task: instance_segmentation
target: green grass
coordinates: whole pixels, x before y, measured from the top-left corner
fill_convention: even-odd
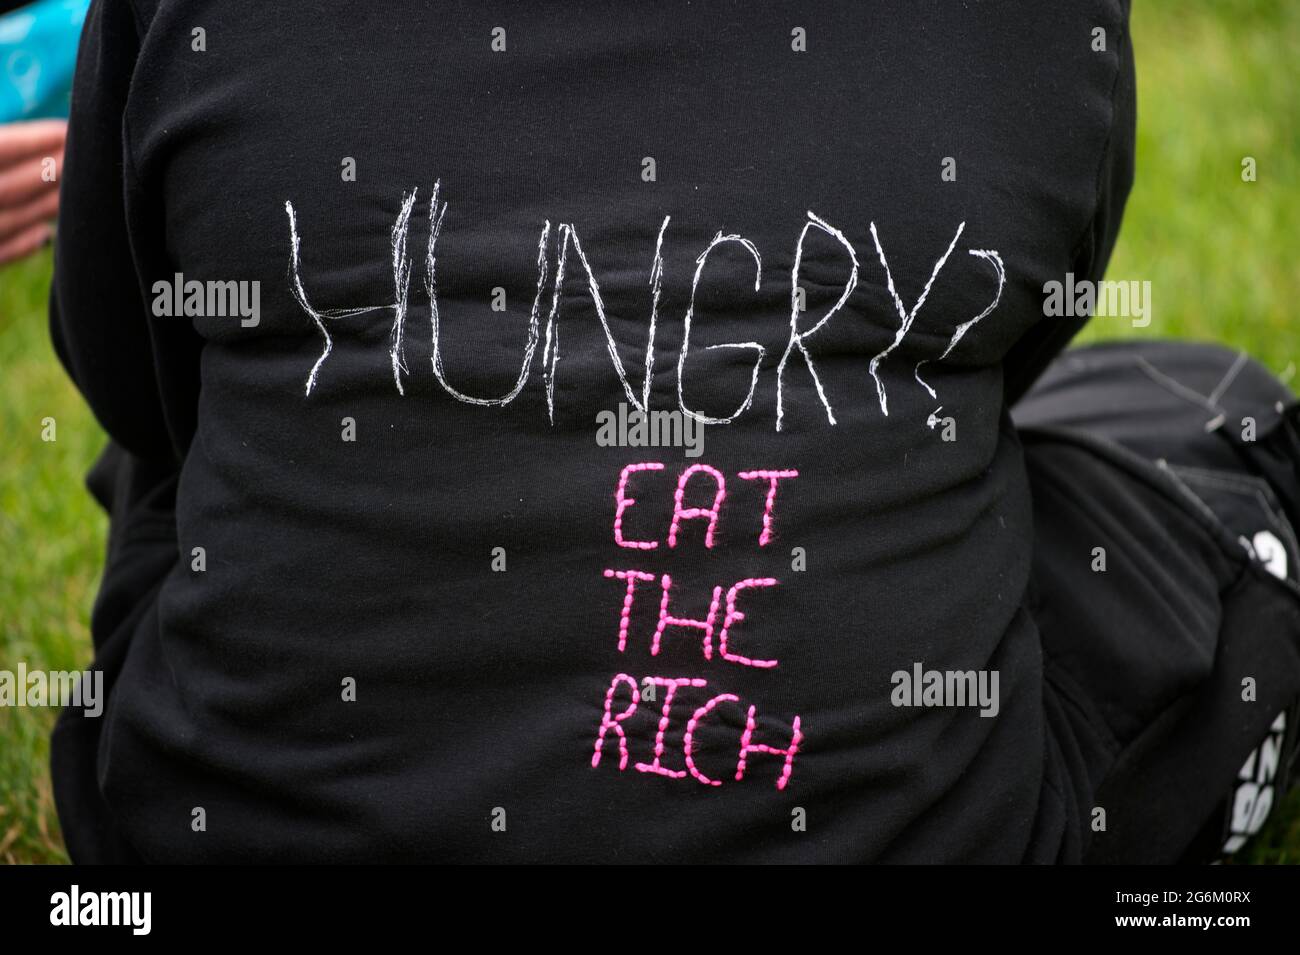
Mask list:
[[[20,659],[31,669],[74,670],[85,667],[90,659],[88,619],[102,559],[107,520],[83,488],[84,475],[103,442],[102,432],[65,376],[52,351],[47,330],[46,299],[50,270],[49,252],[0,272],[0,434],[4,440],[0,471],[0,667],[12,670]],[[48,740],[55,714],[54,710],[0,707],[0,860],[41,863],[66,860],[53,807],[48,774]],[[42,420],[54,418],[56,441],[42,441]]]
[[[1153,321],[1148,329],[1134,329],[1119,319],[1098,319],[1083,340],[1139,335],[1218,340],[1247,350],[1297,386],[1300,340],[1290,309],[1300,302],[1300,268],[1295,260],[1295,231],[1300,225],[1300,129],[1294,95],[1300,87],[1300,5],[1292,0],[1136,0],[1133,29],[1139,76],[1138,176],[1108,277],[1152,281]],[[59,368],[47,340],[45,310],[50,264],[49,253],[0,272],[0,535],[0,668],[25,660],[32,669],[79,669],[89,661],[88,617],[100,566],[106,521],[83,489],[82,479],[104,437]],[[46,709],[0,709],[0,861],[65,862],[47,778],[48,736],[54,714]],[[1246,862],[1300,862],[1300,793],[1288,801],[1243,856]],[[1258,181],[1242,182],[1241,159],[1249,155],[1257,161]],[[40,440],[43,417],[57,421],[57,442]]]
[[[1246,350],[1295,385],[1300,381],[1300,333],[1289,309],[1300,302],[1300,269],[1297,265],[1295,239],[1300,223],[1300,119],[1295,97],[1300,85],[1300,5],[1291,0],[1135,0],[1132,30],[1138,75],[1137,177],[1107,278],[1151,281],[1152,323],[1137,330],[1125,319],[1100,318],[1085,331],[1082,341],[1131,336],[1157,336],[1220,341]],[[1255,158],[1257,182],[1242,182],[1242,158]]]

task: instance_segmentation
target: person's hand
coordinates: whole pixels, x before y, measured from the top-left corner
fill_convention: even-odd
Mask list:
[[[61,173],[67,123],[61,120],[39,120],[0,125],[0,265],[22,258],[38,249],[50,239],[53,233],[52,221],[57,213],[59,195],[57,174]],[[53,160],[53,176],[47,160]]]

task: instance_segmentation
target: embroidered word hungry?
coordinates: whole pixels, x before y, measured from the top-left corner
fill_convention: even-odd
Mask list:
[[[641,388],[634,388],[612,332],[598,282],[572,223],[560,223],[552,240],[552,222],[545,220],[540,231],[537,254],[537,279],[518,376],[508,393],[491,397],[471,396],[451,385],[444,370],[436,270],[436,249],[448,208],[437,181],[429,203],[428,245],[425,257],[425,287],[428,294],[433,374],[445,392],[459,402],[486,407],[504,406],[520,395],[530,374],[539,340],[542,344],[541,372],[550,422],[554,423],[556,374],[560,358],[560,317],[565,270],[581,268],[614,372],[631,408],[648,413],[656,356],[656,329],[664,269],[663,244],[671,217],[663,217],[650,267],[650,299]],[[791,302],[788,335],[775,373],[775,429],[781,432],[786,402],[786,381],[792,361],[801,361],[829,424],[836,425],[834,410],[818,373],[809,341],[847,304],[858,285],[859,263],[857,251],[841,230],[810,211],[795,243],[789,281]],[[403,377],[408,375],[405,341],[413,263],[406,249],[418,190],[405,194],[390,236],[394,300],[389,304],[323,309],[312,304],[303,285],[297,216],[292,201],[284,203],[290,232],[290,292],[323,337],[323,350],[306,377],[305,392],[309,397],[334,346],[329,324],[381,309],[392,312],[388,356],[396,391],[405,395]],[[684,391],[698,287],[711,254],[721,245],[736,244],[754,260],[754,290],[759,291],[764,273],[759,249],[745,236],[718,232],[697,258],[677,361],[677,402],[681,413],[703,424],[729,425],[752,407],[767,349],[756,341],[728,342],[706,346],[705,352],[723,349],[746,354],[752,361],[748,392],[730,413],[709,416],[688,405]],[[941,256],[935,262],[919,295],[909,309],[899,294],[874,221],[869,228],[875,255],[899,322],[891,342],[870,359],[867,368],[882,415],[889,415],[888,395],[880,368],[913,328],[932,287],[954,251],[967,223],[959,223]],[[847,267],[847,278],[834,303],[818,315],[804,316],[805,296],[799,278],[809,233],[822,233],[840,245]],[[997,282],[986,307],[957,324],[941,351],[915,363],[911,378],[934,399],[937,393],[921,376],[922,365],[946,359],[963,338],[998,306],[1005,284],[1005,269],[998,251],[970,247],[966,253],[990,264]],[[548,282],[552,293],[542,335],[542,315]]]

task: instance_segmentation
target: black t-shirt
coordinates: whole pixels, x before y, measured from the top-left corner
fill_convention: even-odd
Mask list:
[[[1131,177],[1133,95],[1125,3],[689,4],[182,4],[96,1],[82,43],[68,145],[52,313],[58,351],[111,437],[137,456],[177,461],[176,562],[137,626],[106,715],[100,770],[106,801],[130,843],[148,860],[1052,860],[1075,853],[1086,807],[1050,718],[1036,626],[1024,606],[1032,532],[1024,462],[1005,409],[1079,324],[1043,315],[1045,282],[1101,275]],[[898,704],[895,673],[998,671],[997,709]],[[608,441],[638,408],[705,422],[702,454]],[[214,314],[231,290],[257,313]]]

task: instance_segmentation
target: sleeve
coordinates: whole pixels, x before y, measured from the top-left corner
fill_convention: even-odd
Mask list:
[[[134,12],[126,0],[95,0],[86,20],[79,46],[60,195],[60,211],[50,303],[51,332],[56,353],[109,437],[137,456],[156,459],[173,456],[174,448],[161,398],[147,308],[133,255],[127,212],[129,162],[124,133],[124,111],[141,41]]]
[[[1124,30],[1117,53],[1119,63],[1111,98],[1113,111],[1110,131],[1098,170],[1095,213],[1075,245],[1071,270],[1074,275],[1096,282],[1102,279],[1117,239],[1127,198],[1133,182],[1136,135],[1136,81],[1132,45],[1128,30],[1130,0],[1122,0]],[[1087,316],[1038,323],[1013,346],[1004,358],[1006,403],[1009,407],[1018,400],[1087,322]]]

